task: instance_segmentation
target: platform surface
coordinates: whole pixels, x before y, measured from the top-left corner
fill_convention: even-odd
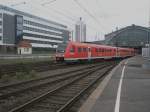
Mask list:
[[[111,74],[106,77],[103,83],[105,84],[100,84],[100,85],[93,93],[85,103],[80,109],[79,112],[150,112],[150,62],[146,59],[145,59],[140,56],[137,56],[130,58],[123,61],[115,68]]]

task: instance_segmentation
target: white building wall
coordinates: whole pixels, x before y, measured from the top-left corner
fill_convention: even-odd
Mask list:
[[[36,35],[47,36],[57,38],[64,38],[61,36],[53,35],[41,33],[40,32],[36,32],[27,30],[23,30],[24,33],[35,34]]]
[[[86,40],[86,25],[81,19],[76,23],[75,30],[75,40],[78,42],[85,42]]]
[[[32,48],[28,48],[20,47],[18,49],[18,54],[32,54]]]
[[[66,30],[66,28],[56,25],[46,22],[42,20],[37,19],[28,17],[27,16],[23,16],[24,20],[27,20],[38,23],[45,25],[52,26],[52,27],[64,30]]]
[[[34,31],[26,29],[23,29],[23,33],[32,34],[33,34],[33,38],[32,36],[27,36],[23,35],[23,39],[32,40],[31,43],[32,47],[50,48],[57,48],[58,45],[56,45],[63,42],[64,34],[63,36],[64,32],[63,30],[68,30],[67,27],[62,25],[56,24],[52,22],[52,23],[47,21],[43,19],[38,18],[34,16],[33,17],[31,16],[27,16],[29,15],[20,12],[20,13],[14,11],[10,9],[11,10],[6,10],[6,8],[4,9],[0,9],[0,13],[6,13],[13,16],[18,15],[23,16],[23,26],[33,28],[35,29],[42,30],[49,32],[53,32],[52,34],[48,34],[41,32],[37,32],[37,30]],[[42,24],[48,26],[56,28],[56,30],[54,29],[45,28],[40,26],[40,25],[38,26],[34,25],[24,21],[24,20],[29,21],[36,23]],[[18,51],[17,51],[19,54],[21,49],[21,54],[28,54],[32,53],[32,48],[31,51],[27,52],[26,53],[23,49],[25,48],[18,48]],[[0,45],[4,45],[3,42],[3,40],[0,40]],[[61,34],[59,35],[55,35],[54,33]],[[0,33],[0,35],[4,36],[3,35],[3,33]],[[48,37],[45,40],[44,36]],[[0,18],[0,21],[2,21],[4,20]],[[55,43],[53,44],[49,43],[51,42]],[[0,24],[0,29],[1,27],[3,28]],[[36,35],[40,35],[38,36],[36,38]],[[56,37],[56,41],[55,39]]]
[[[58,40],[45,39],[33,37],[29,36],[31,37],[27,36],[23,36],[23,39],[34,40],[47,42],[51,42],[62,43],[62,41]]]

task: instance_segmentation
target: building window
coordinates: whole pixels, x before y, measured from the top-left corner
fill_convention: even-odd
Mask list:
[[[2,13],[0,13],[0,18],[2,18]]]
[[[24,48],[24,52],[29,52],[29,48]]]
[[[17,36],[22,36],[22,31],[21,30],[17,30]]]
[[[21,16],[17,16],[17,22],[18,24],[22,24],[23,22],[23,17]]]
[[[17,29],[19,30],[23,30],[23,25],[21,24],[17,24]]]
[[[24,24],[27,24],[35,26],[44,28],[52,30],[57,31],[61,33],[61,29],[57,28],[51,26],[45,25],[38,23],[26,20],[24,20]]]
[[[0,35],[0,40],[2,40],[2,37]]]
[[[18,41],[22,38],[23,30],[23,16],[16,15],[15,17],[17,25],[16,23],[16,31],[17,41]]]
[[[29,27],[24,26],[23,29],[26,30],[36,32],[47,34],[48,34],[59,36],[63,36],[61,34],[53,32],[43,30]]]

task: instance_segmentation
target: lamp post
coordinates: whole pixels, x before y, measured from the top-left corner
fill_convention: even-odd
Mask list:
[[[150,57],[150,29],[148,27],[147,35],[147,39],[146,46],[145,46],[147,50],[146,51],[147,57]]]

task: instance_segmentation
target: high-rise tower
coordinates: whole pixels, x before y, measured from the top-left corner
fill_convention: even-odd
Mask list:
[[[80,19],[76,24],[75,27],[75,41],[78,42],[86,42],[86,25],[82,20],[81,16]]]

